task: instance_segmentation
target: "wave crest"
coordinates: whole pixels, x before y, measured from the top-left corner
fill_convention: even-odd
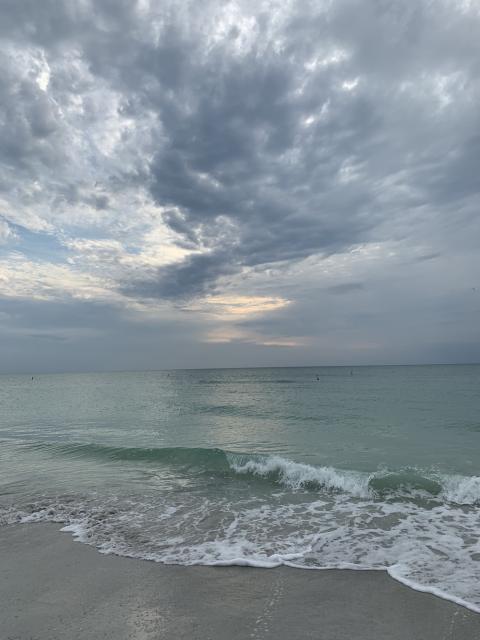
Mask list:
[[[397,470],[382,469],[371,473],[340,469],[329,466],[317,466],[296,462],[276,455],[248,454],[236,453],[218,448],[160,447],[115,447],[89,443],[54,444],[50,443],[28,443],[27,447],[56,456],[95,459],[103,463],[114,462],[135,462],[143,464],[175,467],[184,473],[205,474],[226,478],[249,475],[291,490],[322,491],[347,494],[357,498],[382,499],[433,499],[454,504],[469,505],[480,505],[480,477],[442,474],[437,472],[408,468]]]
[[[275,456],[267,457],[263,459],[250,459],[243,462],[236,461],[234,456],[228,456],[231,468],[238,474],[251,474],[272,480],[292,489],[324,489],[344,492],[357,497],[368,497],[370,494],[368,485],[370,476],[359,472],[338,470],[332,467],[315,467],[310,465],[294,462],[290,460]]]
[[[240,474],[251,474],[279,484],[293,490],[323,490],[348,494],[353,497],[375,499],[415,498],[432,499],[462,505],[480,505],[480,477],[469,477],[425,472],[415,469],[406,469],[398,471],[383,470],[371,473],[337,469],[325,466],[319,467],[295,462],[278,456],[252,457],[241,457],[226,453],[231,469]]]

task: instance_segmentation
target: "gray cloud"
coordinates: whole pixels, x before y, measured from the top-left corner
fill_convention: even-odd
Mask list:
[[[365,10],[364,3],[348,2],[318,12],[311,6],[287,17],[278,31],[269,31],[262,16],[256,18],[257,38],[248,50],[240,55],[230,47],[234,34],[219,45],[205,48],[201,29],[189,31],[189,38],[167,20],[156,47],[143,45],[134,74],[127,63],[122,71],[128,87],[141,92],[144,104],[158,112],[162,126],[159,147],[150,166],[150,190],[158,204],[175,208],[180,214],[165,216],[165,221],[191,241],[214,250],[207,269],[193,259],[179,266],[177,289],[163,287],[164,274],[158,273],[158,295],[195,295],[194,282],[183,275],[194,269],[199,293],[219,275],[232,269],[343,251],[362,241],[385,238],[384,224],[400,223],[407,211],[414,222],[433,206],[439,219],[450,216],[459,200],[470,198],[478,205],[476,138],[470,137],[475,116],[471,100],[478,91],[479,71],[474,59],[479,50],[467,22],[471,17],[443,4],[440,11],[421,1],[414,8],[374,2]],[[217,232],[218,218],[226,216],[235,228],[229,239]],[[170,268],[167,280],[176,281]],[[441,20],[449,15],[449,27]]]
[[[419,256],[417,259],[418,262],[425,262],[427,261],[434,260],[442,255],[440,252],[435,252],[431,253]]]
[[[360,282],[352,282],[350,283],[344,283],[332,286],[327,289],[328,292],[337,295],[341,295],[346,294],[357,291],[360,291],[364,289],[364,284]]]
[[[163,268],[149,279],[141,281],[134,280],[130,285],[124,287],[125,293],[153,298],[159,297],[167,299],[188,299],[196,295],[207,293],[213,289],[214,283],[218,277],[235,273],[236,265],[232,262],[233,256],[221,251],[190,256],[179,265],[174,264]]]
[[[443,308],[441,299],[465,308],[466,303],[454,296],[448,264],[461,282],[477,269],[480,146],[478,108],[480,97],[480,15],[474,5],[443,0],[434,4],[424,0],[400,4],[386,0],[268,4],[263,8],[248,0],[229,3],[109,0],[65,1],[3,0],[0,28],[0,243],[12,276],[22,251],[33,261],[46,252],[32,250],[29,233],[45,234],[45,247],[66,246],[65,255],[50,249],[50,263],[86,277],[95,274],[96,288],[136,303],[148,300],[180,303],[214,293],[283,295],[292,305],[266,317],[239,321],[236,326],[267,336],[269,331],[282,336],[316,336],[315,319],[328,305],[331,326],[358,324],[366,336],[376,324],[370,310],[353,308],[351,298],[377,308],[386,294],[369,262],[377,247],[390,246],[401,255],[390,277],[401,282],[413,263],[418,286],[438,294],[432,314]],[[80,305],[85,323],[104,327],[101,315],[115,326],[118,311],[104,301],[102,313],[93,313],[94,305]],[[74,239],[115,241],[115,256],[94,248],[82,254]],[[57,320],[42,310],[29,335],[46,336]],[[399,299],[412,313],[421,296],[414,287],[399,286]],[[157,233],[159,255],[166,246],[178,249],[159,261],[153,248],[143,260],[137,257]],[[365,245],[371,249],[344,271],[341,261]],[[75,328],[76,301],[67,301],[73,315],[64,322]],[[389,259],[386,249],[374,267],[381,273]],[[338,256],[328,272],[320,265]],[[317,270],[312,276],[308,260],[316,260]],[[53,271],[47,286],[61,277]],[[287,273],[297,265],[293,282]]]
[[[190,353],[199,352],[202,358],[205,347],[198,346],[198,330],[188,318],[162,319],[154,322],[142,320],[127,312],[121,312],[110,305],[86,301],[69,301],[59,302],[0,298],[0,348],[1,352],[0,373],[29,372],[72,371],[152,369],[161,369],[188,366]]]

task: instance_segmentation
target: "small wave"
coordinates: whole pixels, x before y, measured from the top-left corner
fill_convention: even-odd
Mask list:
[[[318,467],[294,462],[290,460],[275,456],[271,456],[259,460],[251,459],[240,461],[231,455],[229,459],[231,467],[239,474],[251,474],[270,479],[291,489],[325,489],[345,492],[357,497],[368,497],[370,494],[368,485],[370,476],[359,472],[349,471],[350,472],[340,471],[331,467]]]
[[[269,456],[253,458],[241,457],[227,453],[227,458],[233,470],[239,474],[251,474],[274,482],[293,490],[323,490],[346,493],[354,497],[380,499],[433,499],[461,505],[473,505],[480,504],[480,477],[471,477],[423,472],[415,469],[406,469],[398,471],[383,470],[371,473],[337,469],[332,467],[320,467],[299,463],[277,456]]]
[[[24,445],[31,449],[46,452],[51,455],[55,455],[78,458],[97,459],[101,461],[118,461],[122,462],[137,461],[147,463],[169,464],[188,467],[195,467],[213,470],[218,469],[228,469],[226,452],[218,448],[203,448],[167,447],[163,448],[147,447],[115,447],[90,443],[73,443],[63,444],[41,443]]]
[[[293,490],[340,492],[357,498],[392,499],[429,499],[463,505],[480,505],[480,477],[443,474],[410,468],[395,470],[384,469],[369,473],[326,466],[316,466],[297,462],[278,456],[271,455],[236,453],[218,448],[167,447],[163,448],[133,447],[115,447],[89,443],[54,444],[50,443],[30,443],[22,446],[60,456],[94,459],[104,462],[138,462],[151,465],[155,464],[173,466],[188,472],[202,473],[226,478],[232,475],[251,476]]]
[[[426,476],[416,470],[407,469],[397,472],[382,471],[371,477],[369,485],[372,490],[379,496],[385,496],[400,491],[404,494],[410,493],[415,494],[424,494],[428,496],[439,496],[442,491],[442,486],[441,481]]]

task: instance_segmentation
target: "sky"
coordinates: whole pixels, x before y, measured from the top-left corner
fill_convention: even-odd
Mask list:
[[[174,0],[0,0],[0,372],[87,371],[216,367],[480,362],[480,0],[301,0]]]

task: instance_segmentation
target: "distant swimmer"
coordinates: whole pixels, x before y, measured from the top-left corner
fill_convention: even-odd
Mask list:
[[[319,381],[319,377],[317,374],[316,379],[318,381]]]
[[[350,370],[350,375],[353,376],[353,370]]]

